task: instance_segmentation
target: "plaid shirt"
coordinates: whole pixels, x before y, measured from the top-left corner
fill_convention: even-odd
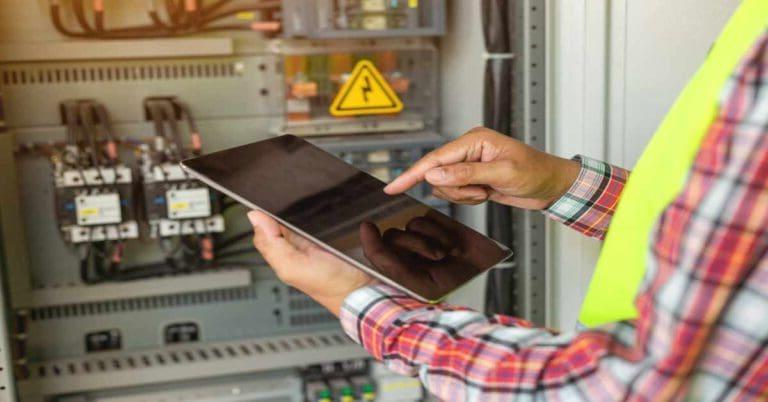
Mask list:
[[[707,132],[682,191],[658,219],[649,247],[647,271],[636,299],[639,315],[637,319],[559,335],[512,317],[487,315],[454,306],[422,304],[387,286],[379,285],[360,289],[347,297],[341,316],[346,332],[395,372],[419,376],[426,388],[441,399],[482,401],[515,400],[559,401],[589,400],[612,401],[724,400],[737,401],[768,400],[768,33],[744,59],[722,92],[719,115]],[[551,217],[589,235],[603,238],[628,172],[587,158],[581,158],[582,172],[570,191],[545,212]]]

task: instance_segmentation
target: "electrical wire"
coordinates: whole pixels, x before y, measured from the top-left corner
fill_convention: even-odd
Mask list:
[[[102,39],[139,39],[168,37],[190,35],[199,33],[229,30],[276,32],[280,30],[280,22],[274,20],[264,23],[212,25],[216,22],[229,18],[243,12],[260,12],[270,18],[275,14],[274,10],[280,9],[281,2],[273,0],[255,1],[255,5],[226,9],[231,4],[231,0],[220,0],[205,6],[201,0],[164,0],[165,9],[169,22],[164,22],[154,1],[149,1],[148,13],[151,24],[109,29],[105,28],[105,12],[103,0],[93,0],[93,27],[88,20],[84,0],[71,0],[71,9],[80,28],[79,32],[65,27],[62,17],[62,0],[49,0],[51,19],[56,30],[67,37]]]
[[[167,124],[170,129],[171,139],[176,148],[176,150],[180,159],[175,162],[179,162],[187,158],[186,150],[184,145],[175,110],[173,103],[169,100],[160,100],[158,104],[159,109],[163,116],[163,119]]]
[[[253,236],[253,231],[246,231],[233,235],[228,238],[223,240],[216,244],[216,250],[223,250],[232,246],[236,244],[249,237]]]
[[[193,155],[198,156],[201,154],[202,148],[202,141],[200,136],[200,132],[188,105],[184,102],[174,98],[172,101],[175,107],[179,109],[181,113],[181,117],[187,121],[192,149]]]

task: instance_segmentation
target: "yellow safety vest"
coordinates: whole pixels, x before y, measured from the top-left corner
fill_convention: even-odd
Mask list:
[[[663,121],[634,168],[625,186],[611,224],[579,318],[584,325],[593,326],[634,318],[638,315],[634,302],[645,271],[649,254],[649,239],[653,226],[664,210],[682,190],[687,176],[702,141],[717,114],[719,97],[726,80],[768,26],[768,0],[744,0],[724,28],[704,63],[679,97]]]

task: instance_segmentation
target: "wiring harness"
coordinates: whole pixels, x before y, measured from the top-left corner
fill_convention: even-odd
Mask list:
[[[207,2],[203,0],[147,0],[146,12],[150,21],[145,25],[118,27],[106,27],[107,6],[104,0],[92,0],[87,8],[85,0],[49,0],[51,19],[54,26],[58,32],[68,37],[90,39],[139,39],[177,37],[217,31],[258,31],[271,36],[280,32],[281,28],[280,18],[281,2],[274,0],[250,0],[246,1],[218,0]],[[73,15],[78,26],[77,30],[67,27],[65,23],[65,16]],[[251,22],[242,22],[237,19],[247,19]]]

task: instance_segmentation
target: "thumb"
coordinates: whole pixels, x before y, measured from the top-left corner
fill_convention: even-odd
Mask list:
[[[248,213],[248,218],[252,225],[254,230],[254,236],[253,241],[254,245],[270,265],[278,271],[281,266],[302,256],[298,249],[289,242],[282,234],[279,223],[271,217],[260,211],[252,211]]]
[[[512,173],[512,167],[510,162],[505,160],[499,161],[458,163],[450,165],[434,168],[426,172],[425,179],[434,186],[455,187],[473,185],[502,186],[510,180]]]

